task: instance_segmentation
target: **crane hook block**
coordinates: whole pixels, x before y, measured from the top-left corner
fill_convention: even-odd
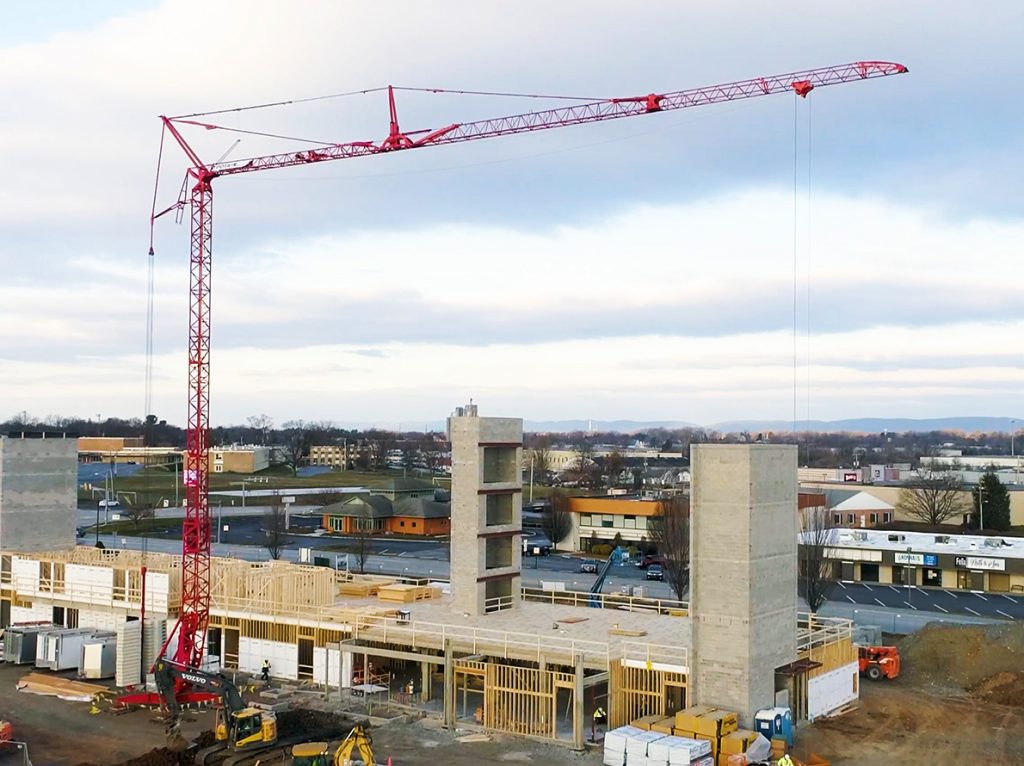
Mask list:
[[[814,86],[809,80],[803,80],[799,81],[794,81],[791,86],[797,95],[804,98],[813,90]]]

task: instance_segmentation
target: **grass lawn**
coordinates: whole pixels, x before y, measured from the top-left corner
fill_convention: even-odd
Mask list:
[[[169,529],[180,530],[183,518],[157,518],[140,520],[137,524],[130,520],[119,520],[101,524],[99,528],[100,534],[121,534],[129,536],[137,536],[161,532]],[[94,527],[89,527],[89,533],[94,533]]]
[[[391,470],[366,472],[353,470],[347,471],[332,471],[312,476],[295,477],[286,466],[276,466],[254,474],[210,473],[209,478],[211,492],[230,490],[240,491],[244,480],[247,490],[328,487],[367,486],[402,477],[404,472]],[[164,468],[147,468],[132,476],[115,478],[115,489],[122,502],[129,501],[133,506],[160,507],[166,499],[173,505],[177,493],[179,504],[185,493],[180,473],[176,476],[174,472]],[[99,500],[92,493],[79,491],[79,499],[85,501]],[[435,477],[438,486],[446,488],[450,485],[449,477]],[[176,480],[178,485],[176,494],[175,487]]]

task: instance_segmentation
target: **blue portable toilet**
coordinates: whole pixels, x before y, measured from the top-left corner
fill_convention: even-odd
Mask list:
[[[786,707],[774,707],[758,711],[755,715],[754,723],[756,731],[770,740],[774,738],[784,739],[788,746],[792,747],[794,742],[793,725],[791,710]]]

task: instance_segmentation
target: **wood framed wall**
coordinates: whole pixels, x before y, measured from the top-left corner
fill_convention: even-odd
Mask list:
[[[568,690],[571,695],[575,687],[573,674],[498,663],[486,663],[484,686],[484,727],[509,733],[549,739],[558,739],[557,725],[558,719],[558,690]]]
[[[686,706],[688,702],[687,675],[682,673],[627,666],[618,661],[611,664],[607,710],[610,728],[621,726],[643,716],[656,715],[666,717]]]

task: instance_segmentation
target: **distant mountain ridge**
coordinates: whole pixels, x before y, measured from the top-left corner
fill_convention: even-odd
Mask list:
[[[954,416],[935,418],[860,418],[833,420],[797,420],[797,430],[826,433],[849,432],[858,433],[950,431],[971,432],[1010,432],[1013,427],[1012,421],[1016,420],[1019,428],[1024,426],[1024,418],[977,416]],[[538,433],[562,433],[595,431],[634,433],[657,429],[703,428],[724,433],[747,432],[755,433],[770,432],[789,432],[793,430],[793,422],[789,420],[732,420],[703,425],[677,420],[657,421],[565,419],[567,420],[524,420],[524,431]],[[387,430],[418,431],[425,427],[433,431],[445,431],[446,421],[437,420],[424,423],[407,422],[403,423],[338,423],[341,427],[358,429],[379,428]]]
[[[953,431],[972,432],[1010,432],[1015,419],[1024,426],[1024,418],[977,416],[955,416],[936,418],[860,418],[833,420],[797,420],[796,431],[875,433],[886,431],[899,432]],[[659,428],[673,429],[682,428],[704,428],[725,433],[743,432],[788,432],[793,430],[793,420],[736,420],[719,422],[703,426],[685,421],[575,420],[555,421],[524,421],[524,430],[536,432],[608,431],[630,433]]]

